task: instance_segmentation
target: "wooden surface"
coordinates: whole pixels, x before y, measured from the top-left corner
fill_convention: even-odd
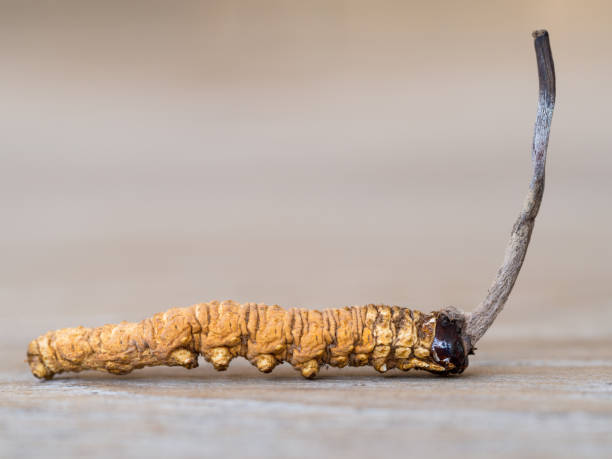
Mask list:
[[[0,384],[0,456],[5,457],[108,457],[112,455],[139,457],[345,457],[452,455],[456,457],[608,457],[612,451],[612,340],[567,343],[552,341],[523,343],[509,342],[487,343],[486,349],[473,359],[473,365],[461,377],[442,378],[423,373],[391,371],[384,377],[366,369],[324,370],[316,381],[307,381],[286,365],[265,376],[245,362],[235,362],[227,373],[217,373],[207,364],[195,370],[173,369],[149,369],[121,377],[89,373],[62,376],[48,382],[40,382],[31,377],[19,360],[23,352],[3,353]]]

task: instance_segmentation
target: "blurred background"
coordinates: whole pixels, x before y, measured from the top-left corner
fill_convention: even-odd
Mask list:
[[[537,451],[582,456],[610,451],[610,376],[612,305],[612,157],[611,153],[612,3],[604,1],[421,2],[395,1],[322,1],[98,2],[64,1],[0,1],[0,360],[7,417],[0,422],[12,458],[25,445],[71,437],[77,428],[84,452],[101,439],[94,432],[115,427],[115,437],[137,449],[141,443],[123,433],[142,426],[142,444],[175,454],[177,444],[163,440],[187,434],[203,417],[191,418],[194,405],[213,423],[238,410],[227,431],[262,432],[264,456],[277,446],[275,434],[292,425],[288,439],[313,438],[308,447],[340,443],[354,456],[374,449],[381,438],[390,454],[403,434],[386,421],[404,415],[422,441],[411,447],[430,454],[427,441],[439,442],[441,431],[481,441],[468,455]],[[451,384],[422,377],[357,379],[363,391],[346,403],[364,403],[371,411],[313,409],[311,425],[328,426],[314,432],[273,416],[295,412],[297,405],[266,405],[263,415],[251,397],[277,399],[287,374],[285,401],[301,400],[301,394],[344,401],[343,382],[301,383],[292,372],[261,377],[245,362],[240,373],[215,374],[210,367],[148,381],[156,370],[145,370],[127,378],[60,379],[48,386],[34,381],[23,361],[28,341],[51,329],[140,319],[171,307],[222,299],[314,308],[373,303],[395,304],[430,311],[450,304],[470,311],[482,300],[501,261],[511,227],[522,205],[531,176],[530,150],[537,103],[537,73],[531,31],[548,28],[557,72],[557,106],[552,126],[545,196],[526,262],[506,309],[484,339],[468,373]],[[159,396],[152,405],[163,411],[133,417],[147,380]],[[213,449],[223,434],[215,424],[205,424]],[[353,421],[372,429],[355,441]],[[507,410],[504,419],[481,414],[480,410]],[[232,400],[226,405],[206,398],[215,393]],[[448,411],[428,414],[432,404]],[[544,360],[550,368],[529,368]],[[290,444],[282,457],[292,457]]]
[[[323,307],[380,302],[431,310],[450,304],[470,310],[482,299],[501,261],[508,235],[526,193],[531,173],[530,150],[537,97],[537,77],[531,30],[549,28],[557,72],[558,100],[550,143],[546,194],[526,262],[507,309],[485,339],[562,335],[582,338],[608,333],[611,315],[611,150],[612,8],[606,1],[478,2],[180,2],[2,2],[0,9],[0,189],[0,291],[1,347],[23,350],[30,339],[52,327],[138,319],[171,306],[227,298],[288,306]]]

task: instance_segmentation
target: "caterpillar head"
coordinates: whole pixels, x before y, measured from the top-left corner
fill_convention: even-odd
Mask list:
[[[463,330],[465,326],[465,322],[461,316],[456,316],[453,311],[439,313],[436,322],[436,328],[434,338],[432,345],[432,355],[435,361],[446,368],[448,374],[458,374],[463,372],[468,366],[468,354],[472,353],[470,347],[466,343],[463,337]]]

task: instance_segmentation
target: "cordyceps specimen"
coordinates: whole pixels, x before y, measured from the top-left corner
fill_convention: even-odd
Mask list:
[[[240,304],[231,301],[204,303],[185,308],[174,308],[137,323],[123,323],[95,328],[67,328],[46,333],[29,343],[27,355],[32,372],[36,377],[47,379],[66,371],[101,370],[116,374],[126,374],[134,369],[159,365],[197,367],[200,354],[218,370],[225,370],[232,359],[238,356],[245,357],[262,372],[270,372],[278,363],[289,362],[307,378],[315,377],[321,366],[331,365],[336,367],[372,365],[379,373],[394,368],[405,370],[416,368],[439,374],[459,374],[468,366],[468,356],[502,309],[512,289],[524,260],[544,190],[546,152],[555,98],[555,75],[548,34],[542,30],[533,33],[539,76],[539,101],[532,152],[533,176],[523,208],[513,228],[503,263],[485,299],[472,314],[450,307],[427,314],[397,306],[372,305],[323,310],[289,309],[252,303]]]

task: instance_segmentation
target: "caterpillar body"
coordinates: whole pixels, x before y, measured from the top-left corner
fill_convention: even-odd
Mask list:
[[[136,323],[125,322],[94,328],[77,327],[48,332],[29,343],[27,356],[32,372],[37,378],[48,379],[65,371],[99,370],[117,374],[125,374],[139,368],[162,365],[196,368],[200,354],[219,371],[227,369],[233,357],[244,357],[264,373],[271,372],[278,363],[288,362],[308,378],[314,378],[321,367],[329,365],[335,367],[372,365],[379,373],[395,368],[403,370],[418,369],[440,374],[460,373],[468,366],[466,347],[461,337],[463,322],[454,317],[454,310],[425,314],[418,311],[396,306],[372,305],[322,310],[290,309],[251,303],[241,304],[231,301],[214,301],[185,308],[174,308]]]

